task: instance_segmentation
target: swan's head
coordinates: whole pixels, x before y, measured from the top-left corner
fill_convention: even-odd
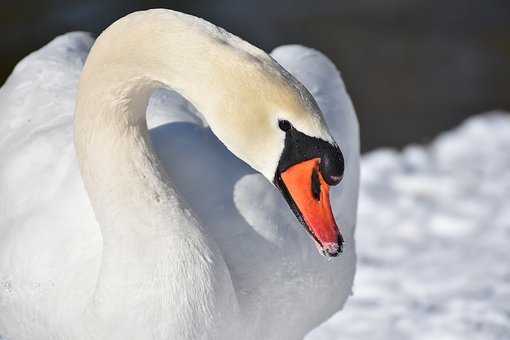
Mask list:
[[[336,256],[342,252],[343,239],[332,212],[329,193],[330,187],[339,184],[342,180],[344,169],[344,159],[341,151],[335,143],[316,137],[310,136],[300,131],[287,120],[279,120],[279,127],[285,134],[284,146],[275,171],[273,182],[280,191],[297,218],[316,243],[320,252],[326,256]]]
[[[297,218],[316,243],[321,253],[326,256],[337,256],[342,250],[343,239],[332,212],[329,194],[330,187],[341,183],[344,170],[344,160],[341,150],[330,135],[318,106],[308,90],[271,59],[267,60],[262,56],[258,63],[250,70],[250,81],[237,82],[237,77],[222,79],[223,83],[231,81],[236,82],[225,87],[229,92],[221,96],[224,101],[218,110],[217,119],[208,119],[214,132],[232,152],[262,174],[278,188]]]

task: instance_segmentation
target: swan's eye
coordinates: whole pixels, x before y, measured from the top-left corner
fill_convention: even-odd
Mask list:
[[[292,126],[291,125],[289,121],[285,120],[279,120],[278,125],[281,130],[286,132],[291,129]]]
[[[320,196],[321,192],[320,181],[318,176],[318,170],[315,168],[312,172],[311,185],[311,189],[313,198],[318,201],[320,201]]]

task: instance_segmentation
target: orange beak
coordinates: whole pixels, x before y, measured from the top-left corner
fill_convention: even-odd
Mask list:
[[[343,240],[340,232],[333,215],[330,202],[329,191],[329,186],[325,181],[321,174],[319,166],[320,162],[319,157],[296,164],[292,166],[280,174],[284,187],[282,190],[289,204],[299,220],[306,228],[318,245],[320,251],[326,256],[337,256],[341,253]]]

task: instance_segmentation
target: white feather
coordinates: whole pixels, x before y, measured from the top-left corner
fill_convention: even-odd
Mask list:
[[[359,166],[358,123],[340,77],[333,65],[318,52],[301,47],[281,47],[272,56],[310,89],[326,117],[332,134],[345,152],[347,168],[343,184],[333,191],[334,210],[347,242],[343,255],[332,262],[321,257],[278,193],[269,182],[228,151],[204,122],[203,115],[221,131],[221,120],[207,109],[210,103],[197,105],[198,92],[180,92],[193,101],[195,107],[174,92],[160,91],[152,97],[147,114],[152,144],[172,185],[165,188],[151,167],[158,166],[154,159],[128,158],[120,151],[115,157],[136,163],[131,170],[120,164],[104,165],[104,172],[85,167],[89,192],[84,189],[73,142],[73,115],[78,78],[93,39],[83,33],[71,33],[60,37],[22,61],[0,91],[0,160],[0,327],[0,334],[12,340],[35,339],[141,339],[197,339],[297,339],[341,308],[351,291],[355,262],[353,231],[355,222]],[[267,62],[272,63],[261,51],[221,30],[210,34],[227,36],[240,48]],[[88,157],[109,156],[106,149],[89,149],[80,150],[81,162]],[[89,200],[90,188],[95,184],[110,189],[95,197],[95,203]],[[298,123],[310,131],[329,138],[305,119]],[[151,150],[133,135],[131,149]],[[185,17],[200,29],[211,29],[215,26]],[[110,222],[115,228],[97,224],[97,220]],[[262,157],[252,150],[247,160]],[[161,210],[142,210],[157,203]],[[240,125],[235,138],[242,138],[243,129]],[[254,101],[243,103],[253,110]],[[130,25],[138,25],[139,14]],[[231,140],[222,130],[219,135]],[[90,139],[98,135],[88,131]],[[113,56],[116,46],[109,46]]]

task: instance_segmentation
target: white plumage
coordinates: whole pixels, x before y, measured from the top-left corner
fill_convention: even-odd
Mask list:
[[[341,307],[351,291],[355,265],[354,239],[359,171],[359,149],[357,119],[342,81],[334,65],[319,52],[299,46],[284,46],[273,51],[272,56],[311,92],[325,116],[330,132],[345,154],[346,170],[342,185],[332,190],[333,209],[346,241],[344,253],[332,262],[318,255],[312,243],[279,194],[267,180],[233,155],[210,130],[211,114],[207,119],[187,101],[174,92],[159,90],[150,101],[147,118],[153,146],[176,191],[175,210],[159,212],[166,226],[196,224],[198,240],[211,249],[173,248],[180,236],[191,237],[180,229],[140,245],[146,235],[117,235],[114,228],[101,231],[97,221],[105,211],[114,215],[104,218],[129,223],[144,216],[144,212],[133,211],[133,216],[117,216],[115,204],[110,204],[111,197],[105,197],[100,212],[93,210],[82,180],[75,150],[73,124],[78,79],[93,40],[86,33],[71,33],[60,37],[20,62],[0,92],[0,277],[0,334],[11,340],[36,339],[89,339],[93,338],[130,339],[210,338],[215,339],[298,339]],[[144,198],[134,185],[124,188],[125,200],[119,209]],[[127,246],[106,249],[107,237],[128,239]],[[91,181],[114,183],[114,175],[94,177]],[[188,266],[183,272],[166,271],[168,261],[175,267]],[[190,274],[203,272],[211,274],[208,279]],[[106,173],[115,169],[105,165]],[[257,156],[254,150],[246,159]],[[88,156],[93,150],[82,151]]]

